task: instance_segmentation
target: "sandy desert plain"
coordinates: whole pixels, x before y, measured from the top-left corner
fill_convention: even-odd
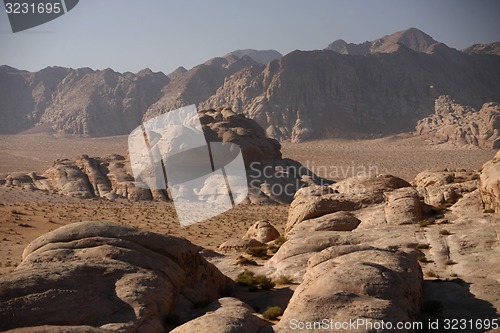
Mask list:
[[[16,188],[0,187],[0,274],[12,271],[20,262],[23,249],[34,239],[47,232],[69,223],[92,220],[105,220],[140,228],[150,231],[184,237],[198,245],[214,250],[227,239],[244,235],[249,226],[259,220],[266,220],[272,223],[281,233],[284,229],[288,213],[288,205],[271,205],[267,206],[239,205],[227,212],[202,223],[183,228],[178,223],[173,205],[167,202],[131,202],[124,199],[112,201],[104,199],[79,199]],[[422,170],[456,169],[479,170],[483,164],[495,155],[496,150],[428,144],[423,137],[413,137],[410,133],[394,136],[368,140],[350,140],[338,139],[282,144],[283,157],[297,160],[321,176],[337,180],[361,173],[376,174],[391,174],[410,181]],[[10,172],[35,172],[39,174],[51,166],[55,159],[72,158],[80,154],[99,156],[113,153],[125,155],[127,151],[127,136],[88,138],[42,134],[23,135],[0,135],[0,177],[4,177]]]

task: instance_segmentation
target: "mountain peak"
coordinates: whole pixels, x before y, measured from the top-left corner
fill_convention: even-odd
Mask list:
[[[283,55],[281,53],[275,50],[269,49],[271,50],[266,50],[244,49],[236,50],[225,55],[225,57],[232,55],[241,58],[245,56],[249,57],[254,61],[258,63],[266,65],[270,62],[276,59],[280,59]]]
[[[360,44],[348,43],[341,39],[334,41],[325,48],[342,54],[363,55],[377,53],[388,53],[396,51],[402,45],[417,52],[432,53],[433,46],[439,43],[430,36],[416,28],[409,28],[374,40],[370,42],[368,41]]]

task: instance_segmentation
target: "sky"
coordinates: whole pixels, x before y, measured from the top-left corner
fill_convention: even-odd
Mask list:
[[[275,0],[81,0],[76,7],[59,18],[34,28],[13,34],[5,11],[0,9],[0,63],[21,69],[36,71],[48,66],[85,67],[96,69],[111,68],[120,72],[130,71],[135,72],[145,68],[170,73],[181,65],[188,69],[212,58],[239,49],[274,49],[284,54],[297,49],[304,50],[322,49],[336,39],[343,39],[348,42],[359,43],[412,27],[417,28],[453,48],[462,49],[476,43],[485,43],[500,41],[500,0]]]

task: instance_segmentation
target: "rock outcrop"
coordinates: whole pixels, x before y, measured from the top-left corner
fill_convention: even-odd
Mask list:
[[[463,50],[463,52],[467,53],[468,54],[479,54],[500,55],[500,42],[493,42],[495,43],[483,44],[475,44]]]
[[[281,236],[279,232],[272,224],[267,221],[258,221],[253,225],[251,226],[243,237],[247,239],[254,239],[262,243],[267,243],[276,239]]]
[[[220,108],[201,111],[198,114],[206,140],[210,142],[226,142],[238,145],[241,150],[246,169],[249,191],[245,202],[257,204],[290,203],[297,189],[313,185],[333,183],[318,176],[296,161],[281,158],[281,144],[276,140],[266,137],[266,133],[254,120],[246,118],[243,114],[237,114],[228,108]],[[117,154],[101,157],[77,156],[74,162],[67,159],[55,161],[53,165],[41,175],[16,173],[6,176],[4,186],[21,186],[28,189],[43,190],[80,198],[102,197],[107,199],[124,198],[131,200],[168,200],[167,190],[161,189],[149,189],[145,184],[134,179],[129,158]],[[197,195],[202,196],[210,192],[213,185],[209,178],[198,191]],[[188,161],[184,161],[185,165],[189,165]]]
[[[494,159],[484,164],[479,180],[479,187],[480,193],[485,209],[489,210],[493,210],[497,213],[500,213],[500,153],[497,153],[494,158]]]
[[[225,56],[233,55],[242,58],[243,56],[247,56],[254,60],[254,61],[263,65],[267,65],[270,62],[274,60],[279,59],[284,55],[275,50],[265,50],[245,49],[241,49],[243,50],[238,50],[230,52]]]
[[[314,332],[314,327],[308,327],[303,323],[320,321],[326,317],[338,323],[364,318],[371,321],[414,321],[419,315],[423,295],[422,272],[416,259],[419,251],[415,249],[414,227],[422,218],[425,205],[415,189],[402,179],[390,176],[351,178],[329,186],[304,188],[297,192],[291,206],[286,232],[287,240],[266,265],[272,276],[284,275],[300,284],[290,301],[279,323],[273,327],[275,332],[287,332],[300,322],[303,327],[294,327],[299,332]],[[369,327],[358,327],[357,332],[370,332]],[[336,331],[341,328],[331,327]]]
[[[431,141],[438,144],[449,143],[460,146],[469,145],[477,146],[483,148],[489,148],[496,149],[500,148],[500,105],[496,103],[485,103],[478,112],[470,106],[465,106],[458,104],[448,96],[439,96],[435,102],[435,114],[429,116],[419,121],[416,127],[415,135],[424,135],[430,138]]]
[[[199,253],[201,248],[184,239],[141,231],[105,222],[83,222],[64,226],[40,237],[28,245],[23,254],[23,260],[13,273],[0,277],[0,331],[20,327],[30,327],[31,331],[43,331],[46,327],[36,328],[43,325],[64,326],[68,332],[76,325],[75,332],[102,332],[96,329],[129,332],[162,332],[190,319],[196,303],[217,300],[231,285],[230,281],[214,266],[203,259]],[[81,328],[83,324],[97,329]]]
[[[500,65],[500,57],[488,55],[468,55],[426,38],[409,38],[407,45],[388,38],[379,47],[384,50],[363,56],[342,54],[330,50],[294,51],[262,68],[258,67],[246,68],[227,78],[215,94],[205,101],[200,103],[200,107],[229,106],[236,112],[243,112],[262,126],[268,135],[279,140],[289,140],[296,142],[313,139],[340,137],[363,137],[413,131],[418,121],[432,113],[436,96],[450,94],[460,98],[459,102],[477,107],[488,101],[500,101],[500,93],[494,88],[500,84],[497,73]]]

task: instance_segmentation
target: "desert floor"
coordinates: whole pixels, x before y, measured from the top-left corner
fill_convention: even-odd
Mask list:
[[[107,220],[156,232],[184,237],[201,246],[214,249],[229,238],[242,236],[251,224],[259,220],[268,220],[282,232],[286,222],[288,207],[284,205],[266,206],[241,205],[221,215],[204,222],[184,228],[180,227],[172,204],[163,202],[130,202],[126,200],[108,201],[104,199],[83,200],[13,188],[0,187],[0,274],[10,271],[20,263],[22,252],[28,243],[44,233],[66,224],[88,220]],[[496,151],[466,147],[438,146],[429,145],[423,139],[406,135],[371,140],[324,140],[297,144],[283,143],[283,156],[300,161],[321,176],[333,179],[339,179],[361,174],[376,174],[389,173],[411,181],[419,171],[430,169],[463,169],[478,170],[485,162],[493,157]],[[96,138],[57,137],[45,134],[0,136],[0,178],[11,172],[27,172],[34,171],[41,174],[58,158],[73,158],[78,155],[101,156],[112,153],[126,154],[127,136]]]

